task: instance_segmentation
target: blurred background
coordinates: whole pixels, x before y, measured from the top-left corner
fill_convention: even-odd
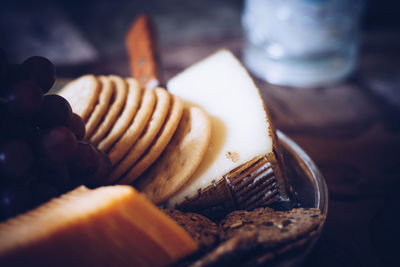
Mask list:
[[[325,230],[318,244],[307,260],[304,266],[398,266],[397,251],[400,234],[398,225],[400,196],[397,191],[400,185],[400,69],[400,2],[393,0],[365,0],[360,20],[359,42],[360,50],[355,70],[345,79],[332,84],[296,88],[272,84],[255,77],[277,127],[296,141],[319,166],[327,181],[330,192],[329,216]],[[0,45],[7,53],[11,62],[20,63],[29,56],[42,55],[55,62],[60,82],[88,73],[130,75],[129,62],[125,47],[125,35],[137,14],[144,13],[152,17],[157,27],[162,63],[166,80],[195,62],[222,47],[230,48],[239,58],[243,59],[245,36],[241,21],[244,3],[240,0],[188,1],[175,0],[165,1],[158,0],[136,1],[132,0],[10,1],[0,2]]]

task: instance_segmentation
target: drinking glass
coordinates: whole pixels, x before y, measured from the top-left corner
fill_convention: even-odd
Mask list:
[[[298,87],[320,86],[340,81],[347,76],[355,69],[357,60],[359,39],[359,20],[364,0],[245,0],[242,19],[246,40],[243,57],[246,65],[255,75],[272,83]]]

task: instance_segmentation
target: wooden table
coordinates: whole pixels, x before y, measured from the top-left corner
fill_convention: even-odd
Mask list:
[[[364,34],[358,70],[347,80],[332,86],[313,88],[292,88],[273,85],[256,79],[277,127],[291,137],[307,152],[320,168],[327,181],[330,195],[329,211],[326,227],[320,240],[304,266],[387,266],[396,265],[400,236],[399,217],[400,195],[397,191],[400,185],[400,50],[400,34]],[[221,47],[228,47],[241,57],[243,40],[240,36],[225,36],[211,40],[163,47],[164,63],[167,77],[188,66],[190,57],[194,61]]]
[[[322,236],[304,266],[384,266],[396,265],[400,236],[399,213],[400,195],[397,191],[400,185],[400,33],[364,33],[358,70],[348,80],[333,86],[314,88],[289,88],[272,85],[256,79],[277,127],[291,137],[307,152],[320,168],[328,184],[330,195],[330,202],[327,223]],[[207,9],[206,5],[187,4],[190,8],[183,7],[179,10],[165,4],[153,9],[148,3],[144,9],[136,8],[139,4],[133,1],[118,2],[96,1],[96,5],[89,1],[89,5],[82,3],[79,7],[65,2],[61,7],[47,4],[46,8],[30,5],[25,13],[15,8],[1,14],[0,26],[12,22],[14,35],[6,35],[10,49],[17,59],[36,53],[48,56],[57,63],[59,76],[69,78],[88,73],[130,75],[129,64],[124,48],[124,34],[138,10],[145,11],[153,10],[157,26],[160,30],[162,59],[167,79],[203,57],[222,47],[230,48],[237,56],[241,57],[243,41],[239,18],[242,1],[235,1],[233,7],[225,1],[213,1],[215,9]],[[46,31],[32,34],[33,22],[41,19]],[[18,24],[18,13],[25,21]],[[63,47],[67,40],[73,47]],[[20,38],[30,37],[24,44]],[[29,27],[25,31],[21,29],[26,23]],[[63,35],[57,35],[59,29],[63,29]],[[76,34],[74,24],[80,30]],[[31,42],[32,38],[41,42]],[[149,1],[153,3],[162,1]]]
[[[291,137],[307,152],[320,168],[327,181],[330,195],[329,211],[326,227],[319,242],[306,262],[304,266],[375,266],[396,265],[400,236],[399,214],[400,198],[398,191],[400,184],[400,51],[400,35],[382,34],[365,34],[358,70],[347,80],[336,85],[316,88],[291,88],[272,85],[256,79],[277,127]],[[177,46],[165,47],[163,52],[166,71],[169,76],[187,66],[187,58],[200,58],[220,47],[225,46],[231,49],[240,57],[242,48],[242,38],[236,36]]]

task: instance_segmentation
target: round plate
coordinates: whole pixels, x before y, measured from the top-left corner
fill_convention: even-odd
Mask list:
[[[316,208],[320,209],[322,214],[326,217],[328,210],[328,189],[324,178],[315,164],[303,149],[298,146],[295,142],[282,132],[278,130],[277,134],[285,162],[285,169],[289,182],[293,189],[293,195],[291,199],[293,206],[307,208]],[[284,259],[279,262],[278,266],[297,266],[301,264],[314,246],[320,235],[323,227],[321,227],[318,234],[309,244],[303,253],[292,258]]]

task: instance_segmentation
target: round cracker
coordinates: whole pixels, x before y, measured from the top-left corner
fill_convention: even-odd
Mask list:
[[[170,106],[170,94],[164,89],[160,88],[156,88],[154,91],[157,98],[157,102],[154,111],[141,136],[137,140],[135,144],[131,147],[125,158],[116,165],[114,169],[110,175],[110,183],[114,182],[126,172],[140,157],[144,153],[155,138],[160,129],[164,123]]]
[[[85,125],[86,127],[86,132],[85,139],[89,139],[96,128],[98,126],[101,119],[104,115],[108,109],[111,98],[114,90],[110,80],[106,77],[104,76],[100,76],[97,78],[99,81],[101,86],[100,87],[100,93],[98,99],[98,101],[93,110],[88,120]]]
[[[149,170],[143,174],[134,186],[144,193],[153,203],[160,204],[165,201],[181,188],[196,170],[205,156],[209,143],[211,135],[211,121],[207,114],[201,109],[197,107],[185,107],[176,132],[171,140],[165,150]]]
[[[138,83],[135,79],[131,78],[127,78],[126,81],[128,85],[128,93],[124,107],[124,108],[121,114],[106,137],[102,139],[100,143],[98,144],[98,148],[103,151],[107,151],[123,134],[128,127],[135,115],[139,105],[141,99],[142,91]]]
[[[100,86],[99,82],[94,75],[85,75],[72,81],[65,85],[58,94],[66,99],[70,104],[74,113],[78,114],[82,119],[86,122],[94,107],[97,102],[100,91]]]
[[[123,158],[139,137],[145,127],[151,116],[153,112],[156,100],[155,94],[153,90],[144,90],[144,92],[139,109],[136,114],[131,124],[125,132],[121,137],[115,144],[111,149],[108,154],[110,159],[113,166]]]
[[[114,100],[111,104],[108,111],[94,133],[90,139],[90,141],[96,144],[101,141],[102,137],[107,133],[114,123],[116,119],[123,107],[126,99],[127,93],[127,85],[124,79],[115,75],[111,75],[107,77],[112,81],[114,90],[114,94],[113,98]]]
[[[176,130],[182,115],[183,109],[183,105],[182,100],[178,97],[172,94],[172,103],[167,119],[162,128],[159,132],[156,138],[145,153],[137,163],[130,169],[128,173],[117,182],[119,184],[130,184],[140,176],[144,172],[150,167],[153,162],[157,160],[157,159],[164,150],[167,145],[171,139],[173,135]]]

